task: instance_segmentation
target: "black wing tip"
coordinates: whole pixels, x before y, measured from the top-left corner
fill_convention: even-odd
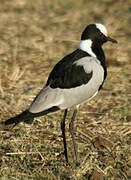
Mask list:
[[[4,120],[4,122],[0,122],[0,131],[6,131],[10,129],[10,125],[9,127],[10,124],[7,125],[5,122]]]
[[[14,117],[10,118],[0,124],[7,126],[13,124],[15,125],[13,126],[15,126],[21,122],[25,122],[23,121],[28,122],[29,121],[30,122],[34,121],[32,119],[34,118],[30,115],[32,114],[27,110],[23,111],[23,112],[19,114]]]
[[[2,123],[5,125],[5,126],[16,123],[15,120],[15,118],[11,118],[7,120]]]
[[[6,121],[0,122],[0,130],[3,129],[1,130],[5,130],[7,129],[6,126],[13,125],[13,127],[14,127],[21,122],[23,122],[27,124],[32,124],[33,121],[35,117],[43,116],[48,114],[51,113],[55,112],[59,110],[60,110],[60,108],[56,106],[54,106],[42,112],[38,113],[34,114],[36,113],[32,113],[28,110],[25,110],[25,111],[19,114],[14,117],[7,119]]]

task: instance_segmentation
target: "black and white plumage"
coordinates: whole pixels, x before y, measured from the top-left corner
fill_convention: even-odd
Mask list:
[[[106,77],[107,73],[106,66],[105,57],[104,53],[102,49],[102,45],[108,41],[116,43],[117,41],[107,36],[107,31],[104,25],[100,24],[89,24],[85,29],[82,34],[80,42],[77,50],[66,56],[60,61],[54,67],[50,74],[46,84],[41,90],[31,104],[29,108],[17,116],[7,120],[4,123],[4,125],[14,124],[15,125],[20,122],[31,123],[35,117],[38,117],[61,109],[65,109],[64,117],[61,123],[61,127],[62,131],[64,146],[64,150],[66,161],[68,164],[68,159],[66,143],[65,132],[65,120],[67,113],[67,109],[72,107],[76,107],[84,102],[88,101],[96,95],[101,88]],[[73,122],[76,116],[77,108],[74,112],[69,127],[72,138],[76,159],[77,162],[77,155],[76,146],[74,141],[73,130]]]

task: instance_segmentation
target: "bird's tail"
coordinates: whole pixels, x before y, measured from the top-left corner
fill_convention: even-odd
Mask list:
[[[5,126],[9,125],[14,124],[14,126],[15,126],[21,122],[23,122],[27,124],[32,124],[33,121],[35,117],[43,116],[56,111],[60,109],[59,108],[55,106],[54,106],[50,108],[41,112],[37,113],[31,113],[28,109],[14,117],[7,120],[1,123]]]
[[[14,124],[14,126],[20,123],[20,122],[24,122],[28,124],[31,124],[33,121],[34,117],[32,113],[31,113],[27,110],[25,110],[25,111],[14,117],[9,119],[2,123],[6,126],[7,125]]]

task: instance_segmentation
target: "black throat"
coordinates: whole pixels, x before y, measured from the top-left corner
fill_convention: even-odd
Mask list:
[[[101,45],[97,45],[96,43],[93,43],[91,48],[94,53],[99,61],[100,61],[102,66],[104,70],[104,80],[106,78],[107,74],[107,70],[105,56],[104,52]]]

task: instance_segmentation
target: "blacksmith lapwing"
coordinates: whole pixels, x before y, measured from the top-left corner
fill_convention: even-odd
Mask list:
[[[81,39],[78,47],[75,51],[71,53],[66,56],[56,64],[51,72],[47,81],[44,86],[35,98],[27,110],[18,115],[3,122],[4,125],[14,124],[14,126],[21,122],[29,124],[33,122],[34,118],[41,116],[63,109],[65,110],[63,118],[61,122],[61,127],[63,139],[64,147],[64,152],[66,161],[68,164],[68,158],[66,142],[65,129],[65,121],[67,113],[68,108],[74,107],[74,111],[69,126],[69,130],[71,134],[76,160],[77,163],[77,154],[76,147],[73,134],[73,123],[75,119],[77,111],[78,106],[83,103],[88,101],[96,95],[101,88],[105,79],[107,75],[107,71],[104,52],[103,53],[102,45],[108,41],[110,41],[113,43],[117,43],[117,41],[111,38],[107,34],[107,30],[104,25],[96,23],[97,24],[91,24],[86,27],[81,36]]]

